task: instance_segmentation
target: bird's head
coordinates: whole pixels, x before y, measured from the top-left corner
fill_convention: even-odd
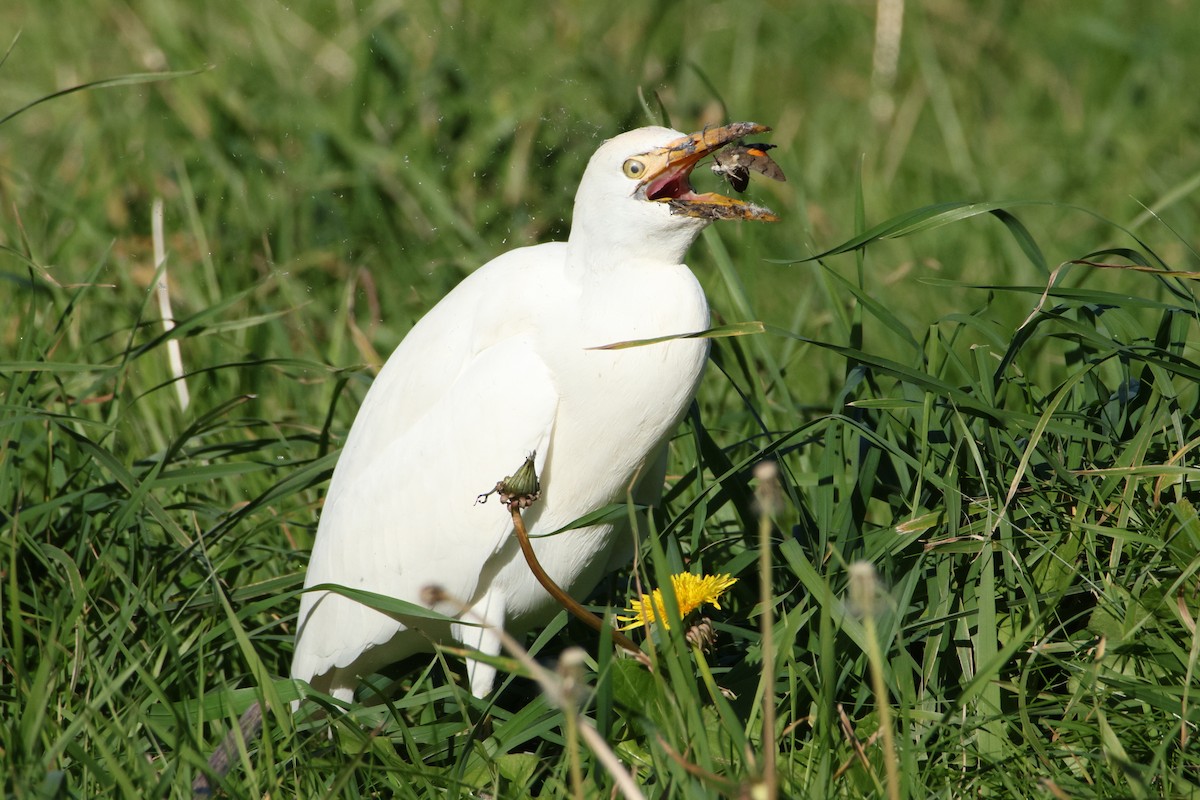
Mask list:
[[[623,133],[604,142],[590,159],[576,194],[570,241],[583,259],[645,258],[679,264],[685,252],[703,228],[716,219],[778,220],[767,208],[713,193],[696,194],[689,181],[692,170],[702,159],[735,140],[769,130],[766,126],[747,122],[706,129],[690,135],[664,127],[646,127]]]

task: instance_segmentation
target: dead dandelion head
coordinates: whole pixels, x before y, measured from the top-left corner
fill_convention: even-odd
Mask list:
[[[713,649],[716,639],[716,632],[710,619],[706,617],[702,617],[686,629],[685,637],[688,643],[706,653]]]

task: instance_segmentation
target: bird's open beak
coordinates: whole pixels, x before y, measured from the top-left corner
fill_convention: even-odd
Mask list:
[[[716,128],[709,128],[674,141],[669,144],[638,156],[647,166],[647,175],[640,183],[637,191],[647,200],[668,203],[673,213],[709,219],[744,219],[771,222],[778,221],[778,217],[767,208],[714,193],[696,194],[690,184],[689,175],[699,161],[728,144],[747,136],[769,131],[770,127],[750,122],[739,122]]]

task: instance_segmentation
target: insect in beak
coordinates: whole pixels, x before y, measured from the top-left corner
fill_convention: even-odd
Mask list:
[[[713,173],[724,177],[735,191],[741,193],[745,191],[748,185],[751,172],[756,172],[777,181],[786,181],[786,177],[776,162],[767,154],[768,150],[773,149],[776,145],[764,143],[743,143],[739,142],[724,150],[713,154],[714,163],[710,166]]]

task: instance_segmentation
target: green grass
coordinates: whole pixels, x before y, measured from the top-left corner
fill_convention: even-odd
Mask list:
[[[610,796],[614,781],[581,731],[587,717],[648,797],[733,797],[759,782],[772,748],[782,797],[888,797],[890,760],[901,797],[1181,797],[1199,793],[1200,539],[1196,466],[1200,427],[1200,309],[1192,276],[1153,273],[1200,271],[1200,112],[1193,100],[1200,21],[1184,4],[942,2],[907,5],[891,121],[878,125],[869,114],[874,4],[543,6],[380,2],[203,4],[151,1],[0,5],[0,36],[22,33],[0,70],[0,117],[52,93],[95,80],[153,72],[203,70],[190,76],[76,92],[33,107],[0,125],[0,784],[9,797],[187,797],[194,772],[249,703],[268,698],[276,709],[225,785],[233,797]],[[717,650],[698,662],[677,629],[649,643],[658,667],[650,674],[562,618],[528,645],[550,666],[571,642],[590,653],[580,714],[562,712],[523,677],[484,702],[468,697],[453,653],[377,679],[397,680],[385,705],[356,706],[326,730],[282,712],[295,690],[286,679],[298,594],[324,487],[373,369],[417,318],[467,272],[505,249],[565,235],[577,175],[599,139],[659,115],[688,131],[724,118],[770,123],[788,183],[755,182],[749,195],[781,213],[778,226],[714,225],[689,255],[721,322],[763,321],[767,333],[718,340],[694,413],[676,440],[667,499],[642,547],[642,583],[659,586],[676,570],[734,573],[740,579],[714,620]],[[770,518],[775,663],[763,668],[755,463],[778,459],[783,503]],[[155,300],[150,207],[164,199],[168,279],[179,327],[164,335]],[[849,597],[851,564],[864,560],[880,577],[871,618]],[[181,412],[168,364],[168,341],[179,342],[192,406]],[[633,590],[624,575],[590,600],[598,608],[625,606]],[[893,747],[879,733],[881,702],[889,705]],[[773,700],[775,731],[763,731],[763,695]],[[955,202],[990,204],[969,217]],[[873,689],[872,660],[888,696]],[[1150,269],[1103,269],[1072,260]]]

